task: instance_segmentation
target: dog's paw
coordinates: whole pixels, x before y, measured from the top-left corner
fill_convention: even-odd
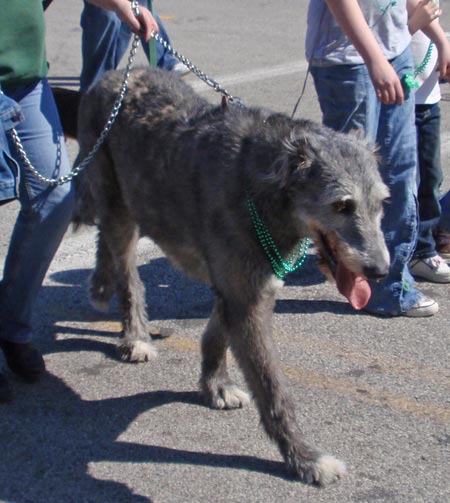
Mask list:
[[[250,402],[250,396],[235,385],[233,384],[224,384],[224,385],[217,386],[216,391],[208,393],[207,400],[211,407],[217,409],[229,409],[242,408]]]
[[[121,343],[118,347],[118,352],[120,357],[123,361],[136,362],[146,362],[156,357],[157,353],[156,349],[149,342],[138,340],[131,343],[129,342],[125,342]]]
[[[346,474],[346,467],[344,463],[338,459],[330,455],[321,454],[316,458],[318,459],[305,461],[304,459],[297,463],[288,463],[291,473],[307,484],[316,484],[323,487],[339,480]]]
[[[325,486],[335,482],[342,478],[346,473],[346,466],[344,462],[330,455],[323,455],[316,461],[317,467],[318,477],[316,482],[321,486]]]

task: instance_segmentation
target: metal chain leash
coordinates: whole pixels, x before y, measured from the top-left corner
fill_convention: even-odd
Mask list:
[[[117,117],[123,101],[128,85],[128,81],[132,65],[139,43],[139,37],[135,37],[133,41],[119,94],[108,119],[94,146],[91,150],[78,166],[74,167],[69,174],[58,178],[47,178],[40,174],[36,168],[31,163],[22,144],[15,128],[11,129],[11,134],[16,147],[22,160],[27,168],[42,182],[54,186],[61,185],[69,182],[82,171],[85,169],[102,145],[110,131]]]
[[[152,37],[164,47],[172,55],[182,63],[195,75],[202,81],[210,87],[216,92],[220,93],[222,96],[226,97],[229,102],[234,103],[242,107],[246,107],[239,97],[232,96],[225,88],[221,87],[219,83],[202,71],[187,58],[176,50],[165,40],[158,33],[152,32]]]
[[[89,165],[93,158],[104,142],[116,120],[123,102],[124,97],[128,88],[128,82],[130,75],[132,66],[140,41],[139,35],[135,35],[133,39],[125,71],[118,98],[116,100],[110,115],[94,146],[86,156],[69,174],[56,178],[48,178],[43,176],[32,164],[28,157],[15,128],[11,129],[11,136],[22,160],[26,167],[43,183],[53,186],[61,185],[69,182]],[[245,106],[240,98],[231,95],[213,79],[209,77],[203,72],[186,57],[172,48],[158,33],[152,32],[151,36],[158,42],[162,44],[166,50],[182,63],[201,80],[215,91],[220,93],[230,101],[242,107]],[[132,8],[136,18],[140,14],[138,5],[136,0],[132,0]]]

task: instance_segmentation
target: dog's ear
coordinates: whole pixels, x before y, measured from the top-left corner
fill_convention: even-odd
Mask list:
[[[313,159],[311,146],[306,135],[296,135],[292,132],[289,137],[285,137],[282,141],[282,147],[280,156],[277,163],[277,170],[280,186],[282,188],[288,185],[292,175],[310,167]]]

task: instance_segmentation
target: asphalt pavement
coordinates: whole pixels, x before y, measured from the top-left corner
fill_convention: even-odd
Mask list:
[[[302,269],[288,278],[275,307],[274,336],[305,437],[346,462],[349,474],[340,482],[322,490],[287,478],[279,453],[264,434],[254,405],[236,411],[215,411],[203,406],[196,390],[200,366],[199,341],[213,303],[210,290],[175,271],[158,248],[145,238],[139,244],[139,271],[147,289],[147,304],[159,358],[143,365],[118,362],[115,347],[121,330],[117,305],[113,302],[109,313],[98,314],[89,305],[85,286],[95,255],[95,230],[84,229],[76,234],[69,229],[45,280],[36,309],[36,344],[44,355],[49,373],[39,384],[29,385],[11,376],[17,397],[13,403],[0,406],[0,501],[11,503],[271,503],[275,501],[286,503],[450,503],[450,286],[421,283],[421,289],[439,302],[440,312],[430,319],[383,319],[355,312],[318,271],[311,256]],[[304,51],[306,1],[218,0],[164,1],[156,3],[175,48],[245,103],[291,114],[306,78]],[[81,63],[79,18],[82,2],[55,0],[46,13],[51,82],[76,89]],[[442,149],[446,188],[450,187],[450,87],[442,86]],[[0,231],[0,256],[3,261],[18,205],[12,203],[1,208]],[[320,121],[320,112],[310,79],[296,116]],[[220,97],[192,75],[185,79],[212,102]],[[244,386],[239,369],[231,361],[231,375]],[[76,142],[68,142],[71,156],[76,156]],[[443,28],[450,27],[450,15],[442,17]],[[140,50],[136,63],[145,62]],[[450,1],[441,2],[445,12]]]

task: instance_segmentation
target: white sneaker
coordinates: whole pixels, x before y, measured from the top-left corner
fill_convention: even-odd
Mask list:
[[[410,317],[429,317],[435,315],[439,311],[439,307],[437,302],[427,297],[424,297],[409,309],[403,312],[403,316]]]
[[[181,76],[187,75],[190,71],[188,67],[181,62],[179,61],[172,67],[170,71],[174,72]]]
[[[432,257],[421,259],[413,259],[409,264],[409,268],[412,275],[416,278],[424,279],[430,282],[439,283],[450,283],[450,267],[443,258],[438,255]]]

